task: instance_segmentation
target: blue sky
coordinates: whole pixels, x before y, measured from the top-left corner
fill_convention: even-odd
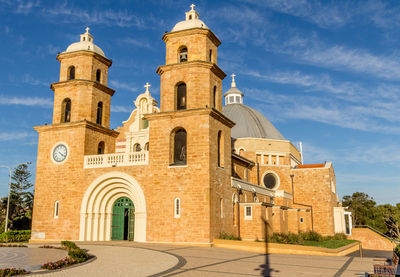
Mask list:
[[[218,65],[229,75],[235,72],[237,85],[245,94],[244,103],[261,111],[289,139],[295,143],[303,141],[305,163],[332,161],[335,169],[338,194],[342,196],[357,191],[367,192],[379,203],[398,203],[400,193],[400,27],[400,4],[396,1],[368,1],[247,0],[243,1],[194,1],[201,18],[223,42],[218,51]],[[21,162],[31,161],[34,173],[37,149],[37,134],[32,127],[52,122],[52,94],[49,85],[58,81],[59,67],[56,55],[66,49],[68,45],[79,40],[79,36],[88,25],[96,43],[113,62],[109,75],[109,86],[117,91],[112,100],[111,128],[115,128],[128,118],[136,96],[144,91],[143,85],[148,82],[152,85],[150,92],[159,100],[159,78],[155,71],[157,67],[165,62],[165,46],[160,36],[182,20],[192,2],[175,0],[121,1],[36,1],[0,0],[0,159],[0,165],[13,166]],[[7,171],[0,168],[0,195],[6,195],[8,179]],[[223,81],[224,91],[230,87],[230,77]]]

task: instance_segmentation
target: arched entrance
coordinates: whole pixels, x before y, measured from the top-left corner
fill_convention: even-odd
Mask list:
[[[112,219],[112,223],[111,240],[125,240],[134,241],[134,230],[135,214],[135,210],[133,202],[129,198],[125,197],[121,197],[115,201],[113,206]]]
[[[79,241],[110,241],[112,238],[112,225],[114,204],[120,199],[125,197],[134,203],[134,216],[133,235],[134,241],[141,242],[146,242],[146,203],[143,191],[137,181],[131,176],[125,173],[114,171],[102,175],[94,180],[87,189],[81,203],[80,228]]]

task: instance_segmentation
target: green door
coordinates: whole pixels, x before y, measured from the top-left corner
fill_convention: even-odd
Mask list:
[[[135,211],[133,201],[126,197],[123,197],[116,200],[113,206],[112,223],[112,229],[111,240],[133,240],[134,232],[134,219]]]

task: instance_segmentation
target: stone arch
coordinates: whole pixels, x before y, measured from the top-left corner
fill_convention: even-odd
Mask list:
[[[135,226],[134,241],[142,242],[146,242],[146,203],[143,191],[137,181],[131,176],[125,173],[114,171],[102,175],[94,180],[87,189],[81,202],[80,221],[80,230],[79,241],[107,241],[111,240],[111,233],[112,211],[113,205],[116,200],[121,197],[127,197],[131,199],[135,206]]]

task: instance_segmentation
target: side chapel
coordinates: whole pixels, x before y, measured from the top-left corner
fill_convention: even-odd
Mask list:
[[[261,239],[274,232],[296,232],[312,230],[325,235],[351,231],[351,217],[338,202],[334,169],[330,162],[303,165],[301,152],[275,128],[271,122],[258,111],[244,104],[244,94],[238,89],[233,75],[230,89],[222,94],[222,80],[227,76],[217,63],[219,39],[201,19],[192,5],[184,21],[177,23],[171,31],[164,34],[162,38],[166,45],[166,62],[155,70],[160,77],[160,104],[151,96],[149,83],[134,102],[136,108],[117,130],[110,129],[110,104],[115,91],[108,86],[108,70],[113,63],[95,43],[88,27],[79,40],[57,56],[60,66],[59,81],[51,85],[54,95],[53,124],[34,127],[39,134],[34,206],[31,241],[53,241],[68,240],[91,241],[132,240],[140,242],[160,242],[209,244],[222,233],[232,234],[248,240]]]

